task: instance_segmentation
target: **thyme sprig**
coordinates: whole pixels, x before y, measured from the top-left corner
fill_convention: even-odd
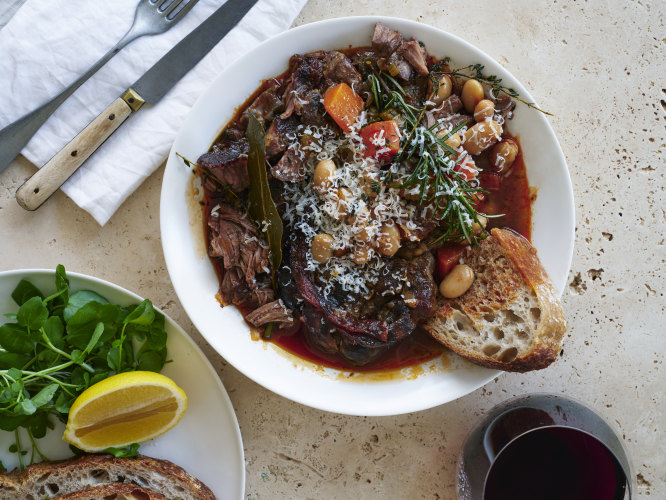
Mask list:
[[[452,241],[463,239],[475,245],[480,237],[471,229],[474,222],[483,227],[478,217],[491,217],[476,211],[474,204],[479,195],[486,192],[477,185],[472,185],[465,176],[456,170],[467,157],[467,153],[460,153],[446,144],[446,140],[462,129],[465,124],[459,124],[442,137],[438,137],[435,132],[436,124],[430,127],[422,126],[421,122],[426,109],[425,105],[420,107],[405,102],[405,92],[395,79],[384,73],[370,75],[370,87],[374,102],[380,112],[392,108],[400,113],[405,123],[405,133],[401,141],[400,151],[394,159],[395,164],[413,163],[413,168],[408,176],[396,187],[401,190],[419,186],[419,204],[432,206],[431,218],[439,220],[439,234],[432,243]],[[383,183],[392,184],[394,174],[389,170],[384,172]],[[481,234],[482,239],[486,235],[485,230]]]
[[[494,75],[483,75],[484,65],[476,63],[449,71],[444,71],[444,73],[456,76],[475,79],[490,86],[492,90],[493,95],[497,96],[501,92],[521,102],[531,108],[542,113],[551,116],[555,115],[542,109],[536,106],[535,102],[529,102],[520,97],[519,93],[513,88],[502,85],[502,79]]]

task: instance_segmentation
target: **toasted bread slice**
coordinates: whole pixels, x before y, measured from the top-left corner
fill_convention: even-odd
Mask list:
[[[136,485],[123,483],[106,483],[60,496],[54,497],[53,500],[168,500],[163,494],[151,491]]]
[[[475,279],[468,292],[455,299],[438,298],[437,313],[423,324],[424,329],[434,338],[461,356],[479,365],[500,370],[522,372],[545,368],[555,360],[561,349],[561,343],[566,331],[566,320],[559,301],[553,289],[552,284],[538,258],[534,247],[523,237],[509,229],[493,229],[490,236],[481,242],[478,247],[466,248],[461,260],[475,271]]]
[[[169,461],[139,455],[133,458],[116,458],[111,455],[85,455],[64,461],[39,463],[29,466],[22,473],[15,472],[0,475],[0,500],[20,499],[27,500],[39,500],[81,491],[103,483],[123,483],[132,484],[153,492],[157,492],[171,499],[194,500],[215,500],[215,496],[207,486],[180,467]]]

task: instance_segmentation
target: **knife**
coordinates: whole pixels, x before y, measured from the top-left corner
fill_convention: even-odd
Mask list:
[[[228,0],[176,45],[101,113],[70,142],[20,187],[16,193],[16,198],[20,206],[27,210],[36,210],[84,163],[86,159],[134,113],[138,112],[145,103],[155,104],[219,42],[245,15],[258,0]]]

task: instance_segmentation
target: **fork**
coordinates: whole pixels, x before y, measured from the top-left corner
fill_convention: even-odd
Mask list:
[[[124,36],[84,74],[58,95],[38,108],[15,121],[0,131],[0,171],[4,170],[19,153],[41,126],[66,99],[125,46],[137,38],[147,35],[155,35],[165,32],[184,17],[199,0],[139,0],[132,25]]]

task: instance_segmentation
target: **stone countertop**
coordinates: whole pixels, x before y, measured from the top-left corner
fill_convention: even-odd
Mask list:
[[[161,250],[158,208],[163,168],[150,177],[103,228],[60,192],[33,214],[20,209],[13,196],[16,189],[35,169],[21,157],[0,175],[0,270],[35,267],[51,268],[62,262],[67,269],[105,278],[150,299],[182,325],[203,349],[221,377],[236,410],[244,442],[247,471],[246,499],[300,498],[454,498],[454,464],[464,436],[490,407],[515,395],[536,392],[566,393],[594,408],[618,429],[632,458],[639,497],[663,497],[666,486],[666,446],[663,396],[666,388],[664,373],[666,271],[664,169],[666,135],[666,35],[664,2],[608,2],[529,1],[492,3],[474,0],[455,10],[453,4],[434,1],[409,2],[389,0],[379,3],[362,0],[311,0],[297,20],[296,25],[336,16],[380,14],[407,18],[442,28],[473,43],[502,64],[526,86],[542,107],[556,113],[550,120],[567,159],[575,193],[577,226],[574,257],[563,302],[570,326],[561,359],[546,370],[525,374],[505,374],[459,400],[426,411],[385,418],[350,417],[310,409],[271,393],[240,374],[207,345],[186,316],[172,289]]]

